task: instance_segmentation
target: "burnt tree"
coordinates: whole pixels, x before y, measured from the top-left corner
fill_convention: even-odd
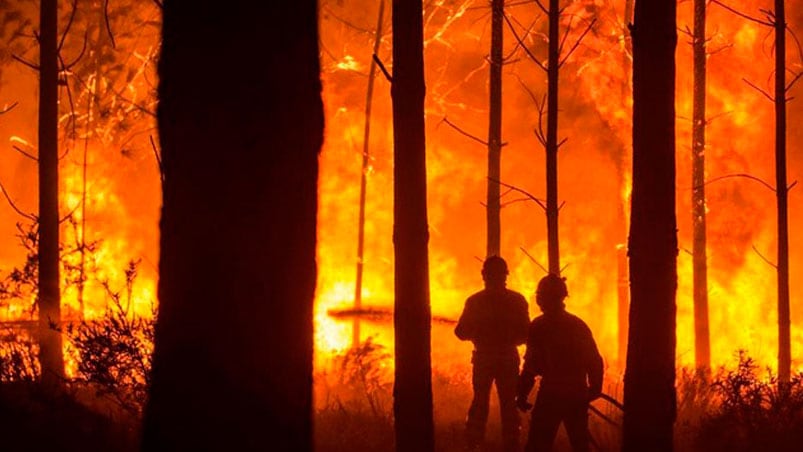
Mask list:
[[[38,264],[39,356],[43,381],[48,384],[60,382],[64,375],[64,366],[61,333],[52,327],[60,322],[59,220],[58,199],[58,57],[58,9],[57,0],[42,0],[40,8],[39,119],[38,129],[39,223]]]
[[[402,452],[421,452],[432,451],[434,447],[430,350],[431,321],[428,270],[428,240],[424,104],[425,94],[423,50],[423,21],[421,0],[392,2],[393,52],[392,101],[394,136],[394,202],[395,306],[394,313],[395,359],[394,405],[396,450]]]
[[[673,427],[676,409],[675,379],[677,259],[677,238],[675,204],[675,113],[674,102],[675,88],[676,2],[672,0],[656,0],[649,2],[636,1],[632,31],[633,59],[633,182],[629,244],[631,295],[628,344],[624,389],[623,451],[671,451],[673,447]]]
[[[705,175],[706,84],[706,0],[694,0],[693,34],[692,38],[693,54],[692,172],[692,214],[693,236],[692,254],[693,258],[693,291],[695,346],[695,365],[700,370],[710,369],[710,341],[708,309],[707,258],[706,213]]]
[[[164,190],[161,223],[159,298],[150,398],[145,412],[143,447],[147,450],[265,450],[302,451],[312,449],[312,370],[318,156],[322,142],[323,122],[317,28],[317,2],[313,0],[290,2],[232,1],[223,6],[213,1],[188,2],[164,1],[162,53],[159,61],[158,122],[164,172]]]
[[[557,133],[558,129],[558,98],[560,58],[560,39],[559,35],[560,11],[559,0],[550,0],[548,15],[548,50],[547,83],[547,125],[545,146],[546,156],[546,208],[548,255],[548,269],[551,274],[560,275],[561,270],[560,266],[558,216],[559,212],[558,199],[558,150],[559,146]]]
[[[774,94],[775,112],[775,138],[777,225],[778,242],[777,259],[778,324],[778,378],[780,383],[789,384],[791,377],[791,334],[789,272],[788,194],[789,190],[787,183],[786,166],[786,114],[787,92],[789,88],[786,84],[786,29],[784,0],[774,0],[775,9],[773,25],[775,29],[775,90]]]
[[[501,204],[500,196],[502,133],[502,89],[503,41],[504,0],[492,0],[491,41],[489,85],[490,90],[489,99],[488,163],[486,223],[487,223],[487,256],[501,256]]]

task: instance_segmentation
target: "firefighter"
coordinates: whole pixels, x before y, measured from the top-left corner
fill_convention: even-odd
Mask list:
[[[521,293],[505,288],[508,270],[505,260],[497,256],[491,256],[484,261],[481,274],[486,288],[468,297],[454,333],[459,339],[471,341],[475,347],[472,356],[473,371],[472,375],[473,399],[468,412],[466,427],[467,442],[470,450],[479,448],[483,444],[489,409],[491,386],[495,381],[501,414],[503,445],[506,451],[514,451],[519,449],[519,417],[515,401],[520,358],[516,347],[526,342],[529,324],[528,303]]]
[[[516,402],[521,411],[533,409],[525,452],[550,451],[560,423],[564,423],[572,448],[576,452],[589,450],[590,436],[588,429],[588,403],[601,395],[603,376],[603,362],[589,327],[581,319],[565,311],[564,300],[568,294],[564,278],[550,274],[540,280],[537,288],[536,301],[543,314],[534,319],[530,326],[523,366],[519,381]],[[534,406],[528,403],[527,398],[534,385],[536,376],[542,376]]]

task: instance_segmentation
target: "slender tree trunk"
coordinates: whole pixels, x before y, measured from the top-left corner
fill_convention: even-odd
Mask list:
[[[547,81],[548,85],[547,102],[546,166],[546,207],[548,254],[548,268],[550,273],[560,275],[559,233],[558,228],[558,163],[557,159],[558,149],[557,135],[558,125],[559,49],[559,25],[560,11],[559,0],[550,0],[548,17],[549,23],[549,29]]]
[[[393,1],[392,7],[393,37],[393,70],[392,93],[394,132],[394,241],[395,263],[395,308],[394,312],[395,358],[394,413],[395,418],[396,450],[400,452],[425,452],[434,450],[430,349],[430,308],[428,270],[428,234],[426,192],[425,138],[424,102],[425,94],[423,52],[422,0]]]
[[[143,446],[144,450],[245,450],[312,451],[312,371],[318,158],[323,132],[316,1],[272,2],[232,1],[223,6],[213,1],[180,2],[164,1],[162,53],[159,62],[159,134],[165,174],[161,223],[159,296],[160,300],[149,402],[145,413]],[[218,59],[210,65],[210,54]]]
[[[694,80],[693,85],[692,181],[693,185],[692,195],[693,254],[693,282],[695,345],[695,357],[696,367],[700,370],[710,369],[710,346],[708,308],[706,217],[705,174],[705,164],[706,92],[706,0],[694,0],[693,49],[693,64]]]
[[[633,183],[629,245],[631,289],[630,323],[624,393],[623,451],[671,451],[673,447],[673,425],[676,411],[675,380],[677,257],[677,242],[675,200],[675,84],[676,0],[654,0],[650,2],[636,1],[632,36],[634,56],[633,75],[634,102],[633,113]]]
[[[500,189],[501,171],[502,97],[503,35],[504,0],[492,0],[491,6],[492,10],[491,44],[490,59],[490,81],[488,152],[487,208],[487,256],[501,255],[501,222]]]
[[[778,251],[777,274],[778,306],[778,377],[780,382],[785,384],[790,382],[791,374],[790,306],[789,277],[788,196],[786,169],[786,66],[785,62],[786,54],[786,29],[784,0],[775,0],[775,57],[776,61],[775,78],[776,144],[775,148],[776,160],[776,184],[778,220]]]
[[[355,310],[361,309],[362,303],[362,291],[364,260],[365,216],[367,184],[367,178],[370,167],[370,124],[374,82],[377,68],[375,60],[371,57],[366,100],[363,147],[358,222],[358,237],[357,266],[354,303]],[[384,0],[380,0],[379,9],[372,56],[377,54],[381,43],[384,12]],[[356,316],[353,322],[352,345],[357,346],[360,342],[360,323],[359,316]]]
[[[39,104],[39,244],[38,256],[39,272],[38,291],[40,360],[43,382],[57,382],[64,377],[64,367],[61,334],[50,326],[60,322],[59,231],[58,190],[58,93],[57,0],[42,0],[40,10],[40,81]]]
[[[624,369],[626,360],[628,329],[628,314],[630,301],[629,294],[629,278],[627,254],[627,246],[620,246],[617,250],[618,285],[617,283],[618,294],[617,298],[618,314],[618,351],[617,356],[620,369]],[[626,0],[624,10],[624,26],[622,31],[625,43],[625,49],[622,60],[625,76],[621,86],[621,97],[623,102],[632,94],[630,80],[632,69],[631,59],[632,53],[632,41],[628,27],[633,21],[633,0]],[[628,200],[623,197],[618,205],[617,212],[618,223],[621,225],[622,237],[626,237],[628,224],[627,212]],[[625,187],[629,181],[626,174],[627,151],[623,145],[622,155],[617,164],[621,192],[625,193]]]

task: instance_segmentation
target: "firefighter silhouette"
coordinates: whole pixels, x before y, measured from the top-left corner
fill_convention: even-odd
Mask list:
[[[484,261],[482,272],[485,288],[468,298],[454,332],[459,339],[471,341],[474,345],[472,383],[474,396],[467,415],[466,432],[469,449],[479,448],[483,443],[488,416],[492,383],[495,382],[500,405],[503,443],[505,450],[512,451],[519,449],[519,415],[516,409],[515,399],[520,361],[517,346],[523,344],[527,338],[529,323],[527,300],[519,293],[506,288],[508,269],[505,260],[497,256],[491,256]]]
[[[537,288],[536,301],[543,314],[535,318],[530,325],[523,367],[519,380],[516,403],[523,412],[533,408],[528,438],[525,451],[530,452],[551,450],[559,425],[563,423],[574,451],[588,451],[590,440],[588,428],[588,404],[601,395],[603,375],[603,362],[589,327],[579,318],[567,312],[563,301],[568,294],[564,278],[550,274],[540,280]],[[542,376],[534,407],[526,401],[534,385],[536,376]]]

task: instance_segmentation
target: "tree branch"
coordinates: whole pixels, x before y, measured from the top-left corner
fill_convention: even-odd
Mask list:
[[[57,52],[60,52],[63,47],[64,43],[74,21],[77,12],[78,0],[73,1],[72,9],[71,13],[60,40],[57,48]]]
[[[535,259],[525,248],[520,246],[520,250],[535,264],[540,268],[546,273],[548,274],[549,272],[546,268]]]
[[[726,179],[733,178],[745,178],[759,183],[767,188],[773,192],[777,192],[775,188],[765,181],[755,176],[749,174],[743,173],[736,174],[725,175],[717,177],[705,182],[702,186],[706,186],[719,181]],[[694,186],[693,189],[697,189],[702,187]]]
[[[30,68],[36,71],[40,71],[40,67],[34,64],[27,61],[22,58],[12,54],[11,57],[17,61]]]
[[[752,248],[757,255],[766,263],[772,267],[776,269],[778,268],[776,264],[771,261],[767,258],[760,252],[759,251],[755,245],[752,245]]]
[[[711,0],[711,2],[720,6],[734,14],[748,20],[765,26],[772,27],[775,25],[771,22],[763,21],[761,20],[739,11],[725,4],[718,0]]]
[[[5,105],[1,111],[0,109],[0,115],[2,115],[7,113],[14,109],[18,104],[18,102],[16,101],[9,105]]]
[[[155,156],[157,162],[160,175],[160,179],[163,186],[164,185],[165,179],[163,164],[162,160],[154,140],[152,135],[149,135],[149,140]]]
[[[465,131],[456,125],[449,121],[445,116],[441,122],[445,123],[461,134],[469,138],[482,144],[487,147],[489,143]]]
[[[507,184],[501,181],[489,177],[488,179],[500,185],[522,194],[531,200],[537,203],[542,209],[546,210],[546,206],[543,201],[537,198],[528,192],[515,186]]]
[[[388,82],[392,83],[393,79],[391,75],[379,57],[375,54],[373,54],[372,57],[384,75]]]
[[[111,43],[113,49],[116,49],[116,45],[114,36],[111,28],[108,11],[109,0],[104,0],[104,19],[106,30],[110,38]]]
[[[25,151],[21,148],[15,145],[12,145],[13,150],[14,149],[24,156],[34,161],[38,162],[38,158],[35,156]]]
[[[579,46],[585,37],[590,31],[596,22],[596,18],[593,18],[589,23],[585,30],[584,30],[575,43],[564,58],[559,62],[559,67],[564,65],[569,58]]]
[[[547,71],[547,67],[528,49],[526,45],[515,30],[515,28],[508,17],[507,14],[503,14],[503,18],[508,25],[519,45],[523,48],[526,53],[542,70]]]
[[[3,194],[7,201],[14,211],[25,218],[29,219],[31,221],[36,222],[37,220],[36,216],[32,214],[25,213],[19,208],[17,206],[12,199],[5,188],[0,180],[0,190]]]
[[[772,102],[775,102],[775,99],[768,93],[764,90],[760,88],[745,78],[741,79],[750,86],[761,93],[762,94],[768,99]]]

